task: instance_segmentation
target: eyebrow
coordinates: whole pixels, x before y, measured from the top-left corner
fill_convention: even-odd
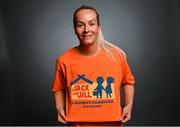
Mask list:
[[[90,22],[97,21],[95,20],[97,19],[93,19],[89,21],[87,22]],[[80,23],[85,23],[82,21],[78,21],[78,20],[75,22]]]

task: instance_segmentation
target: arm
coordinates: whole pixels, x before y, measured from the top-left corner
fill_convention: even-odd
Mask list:
[[[65,115],[65,91],[58,91],[54,93],[55,100],[55,104],[57,112],[57,118],[58,122],[63,123],[65,124],[67,120],[66,116]]]
[[[131,114],[133,106],[134,92],[134,85],[125,84],[125,86],[124,84],[122,88],[123,88],[124,101],[124,105],[121,118],[120,120],[122,120],[120,121],[124,123],[131,119]]]

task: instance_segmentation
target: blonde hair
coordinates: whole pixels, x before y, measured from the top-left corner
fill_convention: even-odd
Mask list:
[[[101,27],[99,27],[99,30],[97,40],[98,45],[103,49],[104,49],[104,50],[108,56],[110,56],[111,59],[116,62],[116,60],[113,55],[111,51],[111,48],[114,48],[118,50],[119,51],[118,54],[119,52],[121,56],[121,52],[123,56],[126,60],[126,55],[124,51],[122,49],[115,45],[111,43],[105,39],[102,32]]]

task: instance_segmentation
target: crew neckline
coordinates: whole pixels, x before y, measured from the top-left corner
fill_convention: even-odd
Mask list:
[[[84,55],[79,52],[78,47],[77,45],[76,47],[74,47],[77,54],[78,55],[82,58],[87,59],[94,58],[98,57],[101,52],[102,52],[102,48],[100,46],[99,51],[98,50],[95,54],[91,55]]]

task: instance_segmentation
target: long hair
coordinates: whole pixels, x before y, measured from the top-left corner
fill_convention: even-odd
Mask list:
[[[106,53],[115,63],[116,61],[116,59],[114,57],[112,51],[111,53],[111,48],[114,48],[118,50],[120,52],[118,52],[121,56],[121,53],[126,60],[126,55],[124,51],[122,49],[106,40],[103,35],[100,25],[99,13],[97,11],[94,7],[85,5],[83,5],[81,6],[75,10],[73,17],[73,24],[75,29],[76,25],[76,16],[77,12],[81,11],[79,10],[88,9],[93,10],[96,14],[99,27],[99,30],[97,38],[97,42],[98,44]]]

